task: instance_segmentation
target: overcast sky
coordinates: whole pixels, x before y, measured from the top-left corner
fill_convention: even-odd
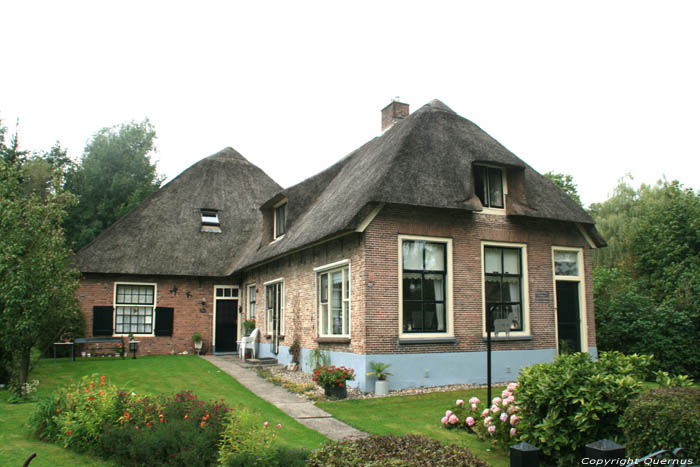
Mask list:
[[[285,187],[319,172],[380,132],[380,110],[396,95],[414,110],[436,98],[475,123],[540,172],[555,171],[574,175],[584,204],[605,200],[623,174],[631,173],[636,183],[652,183],[664,175],[698,190],[700,182],[700,1],[474,2],[251,2],[59,1],[1,1],[0,119],[14,132],[17,117],[21,144],[25,149],[49,149],[57,139],[78,159],[87,141],[99,128],[148,117],[157,129],[158,169],[170,179],[202,158],[230,145]]]

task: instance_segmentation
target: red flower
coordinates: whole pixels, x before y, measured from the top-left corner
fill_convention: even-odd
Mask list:
[[[343,384],[341,381],[339,384],[339,387],[342,387],[343,385]]]
[[[72,430],[70,430],[66,432],[66,435],[69,436],[72,434]]]

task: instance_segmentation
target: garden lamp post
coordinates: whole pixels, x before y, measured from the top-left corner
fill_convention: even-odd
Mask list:
[[[129,349],[132,353],[133,357],[131,358],[136,359],[136,353],[138,350],[139,341],[134,340],[130,340],[129,343]]]
[[[492,376],[491,371],[491,334],[493,326],[492,313],[492,307],[487,305],[486,316],[487,344],[487,405],[491,406],[490,405],[492,400],[492,395],[491,380]]]

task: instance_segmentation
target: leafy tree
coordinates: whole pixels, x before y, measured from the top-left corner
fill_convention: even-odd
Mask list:
[[[5,161],[11,164],[18,162],[22,163],[28,154],[28,151],[20,150],[19,147],[19,138],[17,130],[10,139],[9,145],[5,143],[7,128],[3,126],[0,120],[0,158]]]
[[[544,178],[545,177],[556,185],[560,188],[574,201],[580,206],[584,207],[583,206],[578,193],[577,185],[575,184],[572,176],[567,174],[555,173],[550,171],[544,174]]]
[[[611,267],[624,264],[627,260],[625,257],[626,253],[627,238],[632,221],[635,217],[635,209],[638,195],[635,189],[626,181],[633,179],[629,174],[619,180],[612,197],[602,203],[594,203],[590,206],[589,213],[596,222],[596,226],[601,234],[606,239],[607,247],[595,250],[593,256],[594,266],[602,266]]]
[[[65,214],[65,208],[74,200],[71,194],[56,190],[43,196],[34,192],[28,193],[23,184],[26,174],[20,164],[0,160],[0,345],[5,362],[12,374],[14,386],[19,394],[29,375],[31,350],[44,342],[53,342],[65,328],[66,323],[77,322],[81,319],[77,301],[74,295],[78,285],[79,274],[71,267],[71,252],[65,245],[63,234],[60,226]]]
[[[102,129],[95,134],[88,143],[77,167],[68,174],[66,181],[66,189],[78,196],[78,204],[69,210],[65,225],[70,246],[77,250],[84,246],[95,238],[104,230],[138,204],[159,187],[162,181],[150,156],[154,149],[155,130],[148,119],[139,123],[133,122]]]

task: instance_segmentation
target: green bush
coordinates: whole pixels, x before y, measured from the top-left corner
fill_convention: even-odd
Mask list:
[[[218,453],[218,460],[220,465],[227,466],[242,465],[261,466],[274,465],[274,458],[273,447],[276,436],[275,430],[282,428],[279,424],[274,428],[270,427],[268,421],[264,421],[258,414],[246,408],[240,408],[228,414],[221,436]]]
[[[585,444],[605,438],[621,442],[622,432],[620,419],[629,402],[642,392],[643,386],[640,377],[646,375],[646,370],[652,358],[648,356],[626,356],[618,352],[602,353],[597,360],[592,360],[588,353],[579,353],[558,356],[553,363],[537,364],[524,369],[520,376],[516,403],[520,408],[521,423],[518,428],[522,440],[541,448],[543,455],[551,462],[560,466],[576,465]]]
[[[622,417],[628,455],[639,457],[663,449],[685,448],[681,455],[683,459],[700,459],[700,388],[661,388],[646,392],[637,399],[632,401]]]
[[[279,446],[272,448],[272,452],[270,456],[266,456],[268,463],[263,463],[258,455],[248,452],[241,452],[231,455],[227,458],[225,463],[219,465],[223,467],[244,467],[255,466],[278,467],[303,467],[307,465],[307,460],[309,456],[309,451],[302,449],[295,449]]]
[[[328,443],[311,454],[307,465],[311,467],[353,467],[359,465],[368,465],[379,467],[389,466],[394,467],[487,467],[488,464],[474,456],[469,450],[463,447],[454,445],[445,445],[437,441],[417,435],[407,435],[399,437],[390,435],[386,436],[374,436],[362,439]]]

